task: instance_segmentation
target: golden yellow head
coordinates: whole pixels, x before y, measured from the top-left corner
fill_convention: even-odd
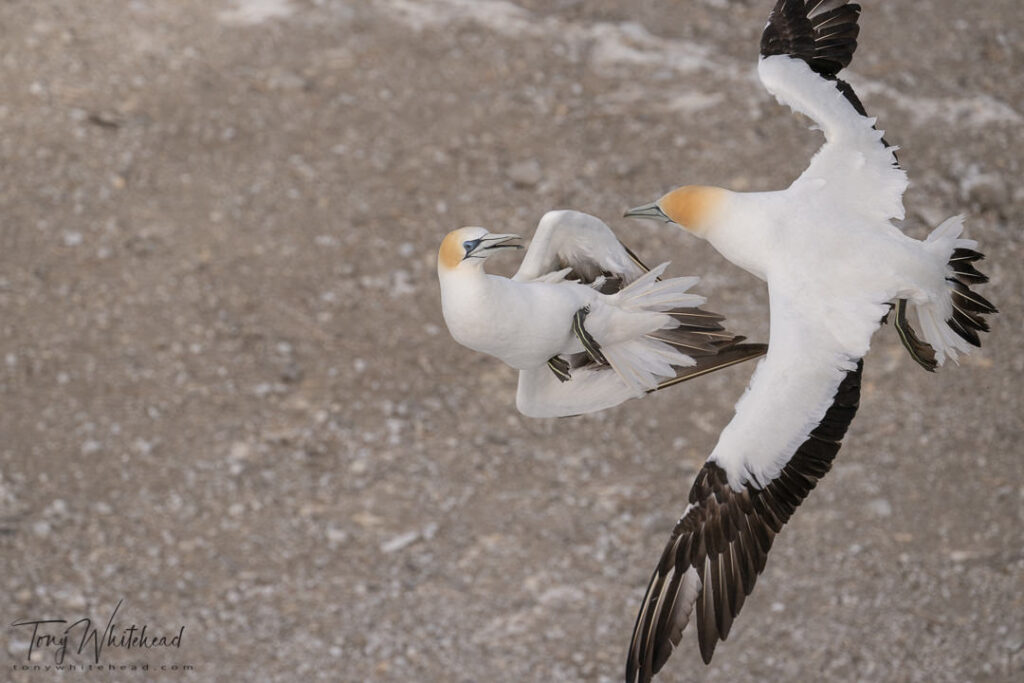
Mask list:
[[[665,221],[670,221],[695,234],[702,235],[708,228],[716,212],[728,193],[725,189],[709,186],[683,186],[668,193],[654,203],[632,209],[625,214],[628,217],[646,218]]]
[[[701,233],[707,227],[708,221],[725,196],[725,191],[720,188],[707,186],[684,186],[668,193],[659,200],[658,204],[667,216],[674,222],[692,232]]]
[[[486,229],[479,227],[463,227],[448,233],[443,240],[439,249],[437,262],[439,272],[454,270],[464,263],[468,263],[474,266],[481,266],[488,256],[499,250],[507,248],[522,248],[519,242],[519,236],[510,234],[491,234]]]
[[[449,232],[443,239],[438,252],[438,268],[453,269],[458,266],[466,254],[461,244],[466,240],[461,236],[466,234],[469,228],[462,228]]]

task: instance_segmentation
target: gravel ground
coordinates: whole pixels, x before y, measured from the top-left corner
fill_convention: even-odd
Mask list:
[[[95,618],[101,628],[120,599],[119,621],[167,633],[186,626],[179,649],[104,650],[103,663],[195,666],[190,672],[92,674],[109,680],[619,681],[636,607],[691,482],[753,370],[744,365],[599,415],[565,420],[527,420],[514,412],[514,372],[453,342],[443,326],[434,266],[436,245],[448,230],[469,223],[528,235],[545,209],[572,207],[602,216],[648,261],[673,260],[672,274],[701,274],[700,289],[739,333],[767,337],[764,286],[688,235],[616,217],[688,180],[755,190],[781,187],[798,174],[820,139],[761,90],[752,70],[769,1],[335,0],[11,0],[0,4],[0,202],[0,572],[5,620]],[[866,359],[863,405],[834,468],[776,541],[767,570],[710,667],[701,664],[692,634],[671,661],[663,681],[1007,681],[1024,679],[1024,466],[1021,345],[1024,93],[1024,25],[1018,0],[865,2],[860,46],[850,78],[911,172],[906,231],[919,238],[946,216],[964,211],[993,281],[982,291],[1002,308],[984,350],[932,376],[918,369],[886,328]],[[54,647],[41,647],[28,663],[29,629],[6,626],[2,657],[15,681],[49,680],[58,674],[16,670],[52,662]]]

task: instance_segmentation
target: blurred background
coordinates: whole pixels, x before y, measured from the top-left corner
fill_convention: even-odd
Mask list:
[[[0,4],[0,580],[5,628],[0,657],[17,681],[47,680],[56,674],[16,670],[28,662],[29,630],[6,625],[24,619],[106,620],[120,599],[118,622],[165,632],[186,626],[180,649],[106,650],[103,662],[193,666],[167,680],[520,681],[617,681],[643,590],[692,483],[754,368],[748,363],[588,418],[531,421],[515,413],[515,372],[451,340],[440,313],[434,253],[445,232],[468,223],[527,235],[548,208],[575,208],[601,216],[648,263],[672,260],[671,275],[702,275],[699,290],[738,334],[767,337],[767,298],[763,285],[694,238],[662,226],[619,219],[624,210],[691,181],[745,190],[783,188],[802,170],[821,139],[762,90],[753,71],[770,1],[544,0],[11,0]],[[777,539],[765,573],[709,668],[700,661],[692,632],[669,663],[663,681],[1012,681],[1024,677],[1024,496],[1021,385],[1024,82],[1024,25],[1018,0],[865,2],[860,43],[849,77],[910,173],[905,231],[920,238],[947,216],[963,211],[993,282],[980,290],[1001,308],[982,351],[931,376],[912,363],[890,327],[881,329],[866,360],[862,406],[834,468]],[[107,672],[110,680],[141,680],[143,673]],[[52,660],[52,648],[34,654],[33,664]]]

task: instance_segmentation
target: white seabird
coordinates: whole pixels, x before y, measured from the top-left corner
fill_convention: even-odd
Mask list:
[[[773,539],[818,480],[826,474],[858,406],[862,361],[873,333],[894,308],[899,336],[915,361],[929,370],[980,344],[978,332],[989,330],[982,316],[997,310],[969,287],[988,280],[971,265],[982,257],[973,241],[961,239],[962,217],[948,218],[922,242],[905,236],[891,221],[904,218],[902,197],[908,181],[894,154],[848,84],[836,77],[855,52],[860,7],[845,0],[778,0],[763,31],[758,72],[763,85],[782,103],[812,118],[827,140],[801,176],[784,191],[743,193],[708,186],[685,186],[625,215],[668,221],[710,242],[726,258],[768,283],[771,320],[769,350],[692,488],[688,503],[652,576],[635,625],[626,668],[626,681],[650,681],[678,644],[691,615],[695,614],[700,653],[707,664],[719,640],[724,640],[764,564]],[[911,319],[919,325],[921,337],[911,328]]]
[[[511,279],[484,272],[486,258],[507,248],[519,248],[517,235],[493,234],[481,227],[466,227],[450,232],[441,243],[437,261],[444,320],[454,339],[466,347],[492,355],[520,370],[516,404],[521,413],[535,418],[581,414],[606,409],[626,400],[764,354],[763,344],[748,344],[723,329],[719,315],[699,309],[705,298],[689,292],[698,277],[660,279],[668,263],[648,271],[599,218],[573,211],[551,211],[543,216],[518,271]]]

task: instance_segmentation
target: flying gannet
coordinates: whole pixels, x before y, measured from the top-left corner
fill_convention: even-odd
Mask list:
[[[905,172],[849,85],[836,75],[850,63],[856,44],[860,6],[843,0],[778,0],[763,31],[758,72],[763,84],[781,103],[811,118],[824,133],[825,142],[801,176],[784,191],[747,193],[692,184],[670,192],[656,202],[630,210],[626,215],[665,221],[705,239],[727,259],[768,283],[771,321],[769,349],[690,491],[689,501],[652,576],[635,625],[626,667],[626,681],[648,681],[662,668],[694,614],[701,657],[708,664],[718,641],[724,639],[763,567],[774,537],[820,478],[827,473],[858,407],[862,361],[873,333],[894,309],[896,329],[913,359],[929,370],[980,344],[978,333],[989,329],[982,316],[997,310],[969,287],[988,281],[972,264],[982,258],[974,242],[959,238],[964,220],[959,216],[946,220],[923,241],[908,238],[891,221],[904,218]],[[922,334],[919,338],[910,322],[915,320]]]
[[[518,410],[529,417],[555,417],[599,411],[668,386],[765,354],[765,345],[741,343],[743,339],[722,329],[722,316],[698,308],[706,298],[689,292],[698,277],[660,279],[668,263],[649,271],[615,236],[609,227],[596,217],[573,211],[551,211],[543,216],[518,271],[511,279],[484,272],[486,258],[507,248],[520,248],[518,235],[492,234],[480,226],[454,229],[442,240],[437,260],[444,320],[453,338],[466,347],[495,356],[520,372],[516,401]]]

